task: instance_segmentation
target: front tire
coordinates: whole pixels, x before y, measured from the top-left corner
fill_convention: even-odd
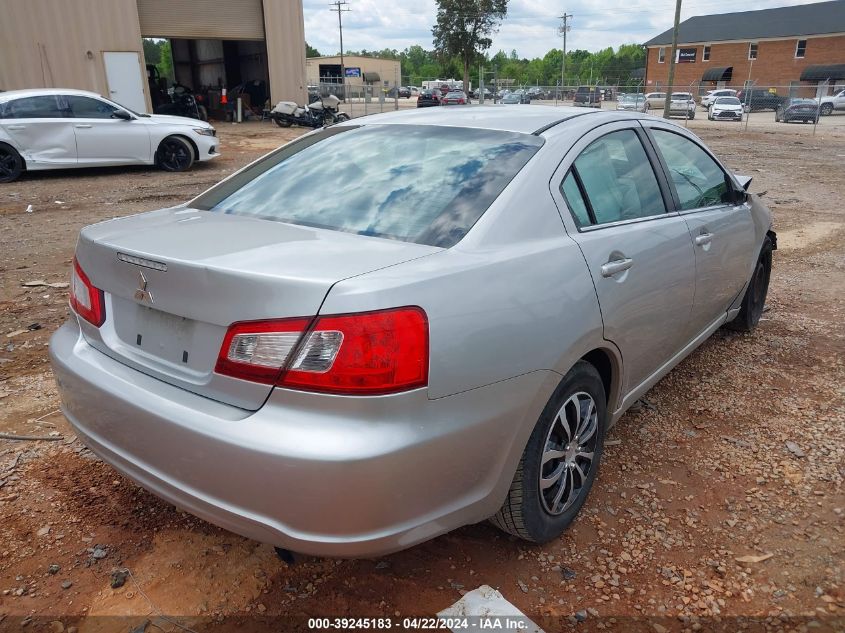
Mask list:
[[[168,136],[160,144],[156,154],[156,162],[159,167],[165,171],[178,172],[190,169],[195,159],[193,148],[188,141],[181,137],[177,136]]]
[[[833,110],[833,105],[829,103],[824,103],[821,107],[820,111],[821,115],[827,116],[832,114]]]
[[[597,474],[603,450],[604,435],[608,421],[604,386],[595,366],[580,360],[565,376],[546,405],[529,439],[518,466],[506,500],[491,522],[505,532],[532,542],[544,543],[556,538],[572,523],[586,500]]]
[[[742,301],[740,312],[734,320],[727,324],[729,328],[739,331],[751,331],[757,326],[763,313],[769,285],[771,270],[773,245],[770,237],[766,235],[750,281]]]
[[[342,113],[338,113],[337,117],[336,117],[338,122],[341,122],[350,120],[350,116],[346,113],[340,112]]]
[[[18,152],[11,146],[0,142],[0,183],[12,182],[18,178],[22,172],[24,167],[24,161]]]

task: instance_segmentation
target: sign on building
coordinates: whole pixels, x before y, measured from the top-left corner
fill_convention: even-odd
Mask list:
[[[677,63],[695,63],[696,59],[697,48],[679,48],[677,52]]]
[[[345,70],[345,77],[361,77],[361,67],[346,67]]]

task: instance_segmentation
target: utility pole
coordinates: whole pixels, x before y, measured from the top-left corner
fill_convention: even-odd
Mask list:
[[[344,101],[345,103],[347,99],[345,73],[344,52],[343,47],[342,24],[342,12],[349,12],[351,9],[345,7],[349,4],[344,0],[337,0],[329,5],[331,11],[336,11],[338,16],[340,43],[341,76]]]
[[[563,40],[561,74],[561,91],[564,91],[565,79],[566,44],[567,33],[571,28],[568,23],[568,20],[574,16],[565,12],[562,16],[558,16],[562,21],[562,25],[557,29],[562,36]]]
[[[667,92],[664,103],[664,109],[663,116],[668,119],[670,115],[670,109],[671,95],[673,88],[679,31],[680,16],[682,0],[676,0],[671,53],[669,68]]]

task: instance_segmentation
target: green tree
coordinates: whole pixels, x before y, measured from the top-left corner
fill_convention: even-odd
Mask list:
[[[317,57],[321,56],[320,52],[315,48],[311,46],[306,42],[305,45],[305,54],[307,58]]]
[[[497,31],[501,22],[507,14],[507,0],[437,0],[437,9],[436,24],[432,30],[435,48],[442,57],[457,57],[463,67],[463,78],[465,90],[469,88],[469,66],[492,45],[491,35]]]
[[[170,82],[175,81],[175,74],[173,64],[173,59],[172,55],[171,44],[169,40],[162,40],[159,48],[160,54],[160,60],[157,65],[160,75],[166,78]]]

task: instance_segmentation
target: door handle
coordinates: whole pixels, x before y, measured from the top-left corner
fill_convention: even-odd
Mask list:
[[[15,125],[8,125],[7,128],[11,130],[21,130],[26,129],[26,125],[17,124]]]
[[[625,258],[623,259],[613,260],[606,263],[601,266],[601,273],[603,277],[607,278],[629,269],[633,266],[633,259],[629,258]]]
[[[710,233],[703,233],[699,235],[694,239],[695,244],[699,246],[703,246],[710,243],[712,240],[713,235]]]
[[[88,129],[92,128],[92,125],[90,124],[76,124],[75,127],[78,128],[84,129]]]

